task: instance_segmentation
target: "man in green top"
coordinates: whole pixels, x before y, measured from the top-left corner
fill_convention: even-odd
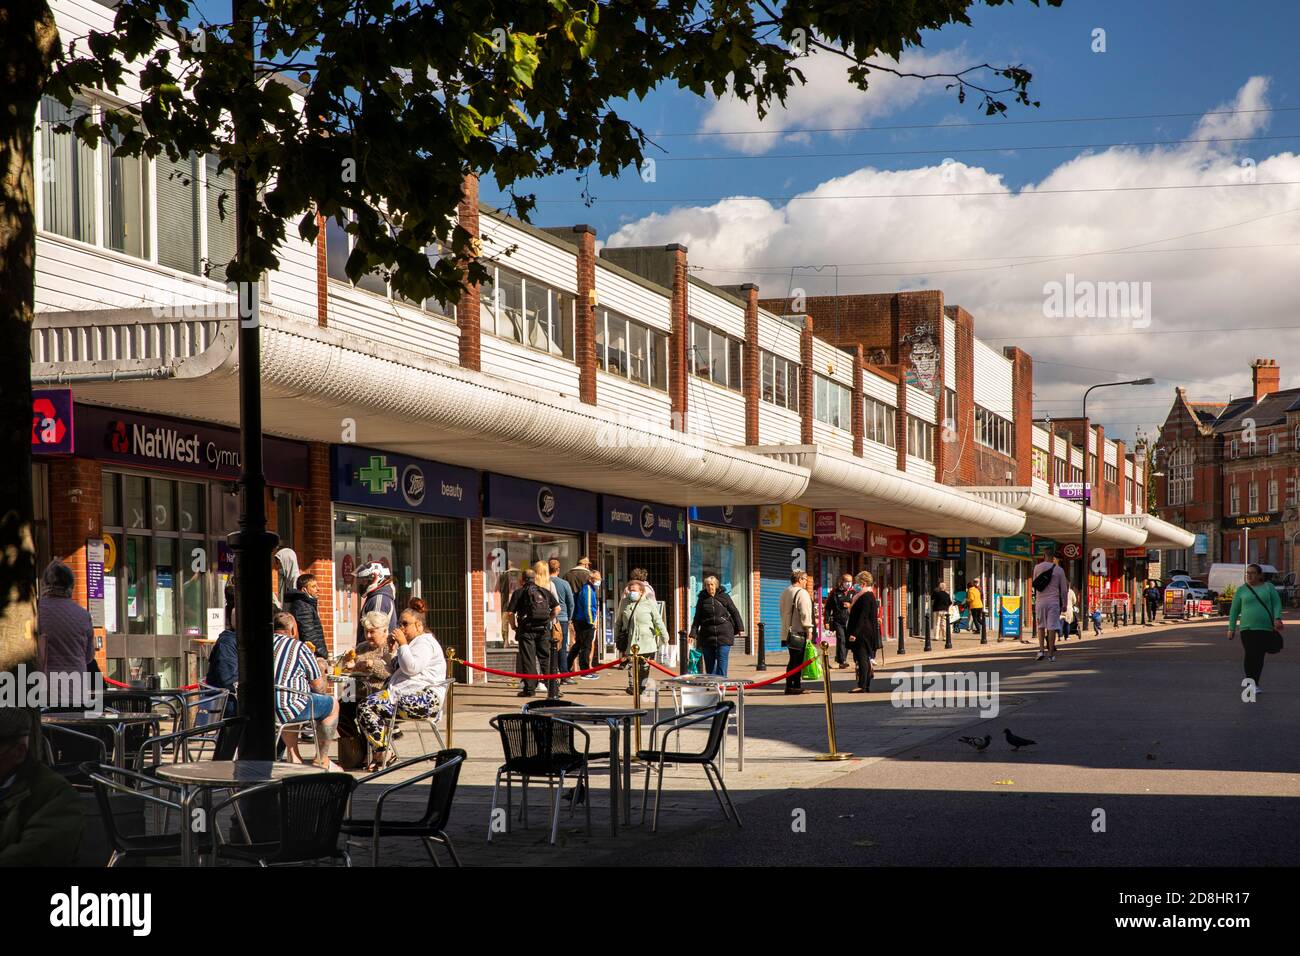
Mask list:
[[[1244,655],[1245,675],[1253,681],[1257,694],[1265,655],[1269,646],[1273,645],[1283,625],[1281,599],[1273,585],[1263,580],[1262,570],[1258,564],[1249,564],[1246,569],[1246,583],[1235,592],[1229,615],[1229,640],[1233,640],[1240,619]]]
[[[34,709],[0,706],[0,867],[72,866],[76,861],[84,826],[83,812],[75,791],[64,778],[36,760],[30,744],[36,724]]]

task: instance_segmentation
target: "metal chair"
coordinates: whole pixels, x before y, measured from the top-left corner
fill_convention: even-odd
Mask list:
[[[488,843],[492,841],[502,775],[506,782],[506,833],[509,829],[513,778],[520,777],[523,785],[522,822],[527,828],[527,786],[531,777],[546,777],[551,795],[551,829],[550,842],[553,846],[558,835],[559,804],[558,794],[563,792],[566,775],[577,773],[581,786],[589,789],[587,764],[590,742],[588,733],[576,724],[543,714],[499,714],[488,722],[500,735],[505,761],[497,771],[489,820]],[[579,752],[574,748],[575,734],[582,734],[583,750]],[[590,834],[590,801],[586,801],[586,827]]]
[[[165,809],[164,819],[173,810],[180,814],[179,787],[143,774],[104,764],[85,762],[80,770],[93,785],[106,835],[112,851],[107,866],[116,867],[121,861],[162,857],[181,858],[181,833],[125,834],[118,825],[118,808],[114,808],[112,798],[114,794]],[[196,834],[200,853],[211,852],[213,835],[210,829]],[[177,795],[175,800],[168,800],[151,792],[160,790]]]
[[[577,702],[562,698],[543,698],[543,699],[526,701],[522,706],[521,712],[525,714],[570,707],[584,706]],[[610,760],[610,753],[605,751],[586,754],[588,765],[594,762],[606,761]],[[587,799],[588,792],[584,784],[580,782],[574,792],[573,798],[581,801]],[[526,807],[526,785],[521,806],[521,817]],[[571,795],[566,795],[565,799],[569,799]]]
[[[136,754],[136,765],[141,773],[147,773],[166,762],[177,763],[195,762],[192,747],[196,742],[213,747],[213,760],[229,760],[233,759],[247,722],[247,717],[233,717],[198,727],[150,738],[143,743]],[[152,761],[146,764],[146,752],[151,752]],[[164,750],[170,753],[170,761],[164,761]]]
[[[283,742],[283,736],[288,730],[296,731],[301,738],[306,730],[314,730],[315,721],[309,718],[304,720],[292,720],[281,722],[277,715],[276,722],[276,736],[278,741]],[[310,690],[305,692],[300,689],[276,684],[273,690],[300,696],[305,693],[311,694]]]
[[[388,836],[419,837],[434,866],[441,865],[433,850],[436,843],[446,848],[455,867],[462,866],[451,840],[445,832],[466,752],[460,749],[445,749],[438,752],[411,758],[364,777],[357,781],[358,788],[393,772],[432,760],[435,764],[432,768],[398,784],[386,787],[376,800],[372,818],[352,817],[350,802],[347,816],[342,823],[342,834],[352,837],[370,837],[371,862],[374,867],[379,865],[380,838]],[[383,820],[384,802],[393,794],[426,780],[430,781],[428,800],[423,816],[416,820]]]
[[[663,784],[663,774],[665,763],[702,765],[726,818],[735,820],[738,827],[743,825],[730,797],[717,764],[718,756],[727,728],[730,715],[736,704],[730,701],[725,701],[717,706],[688,711],[661,719],[652,726],[650,748],[637,751],[637,758],[647,763],[643,794],[641,822],[645,821],[652,764],[658,763],[658,780],[652,828],[652,832],[656,831]],[[680,746],[680,731],[687,727],[709,723],[708,737],[703,750],[696,752],[668,749],[668,740],[674,732],[679,734],[678,741]],[[662,747],[655,747],[661,728],[664,728]]]
[[[395,708],[393,715],[389,719],[386,737],[387,747],[396,758],[398,753],[395,743],[394,733],[400,720],[426,722],[437,740],[440,750],[448,749],[439,727],[449,709],[450,695],[454,693],[455,679],[448,678],[434,683],[433,688],[440,693],[442,703],[437,712],[427,717],[410,717],[401,713],[400,708]]]
[[[253,795],[275,790],[278,804],[278,840],[240,844],[218,844],[214,850],[218,859],[229,859],[258,864],[263,867],[312,862],[324,859],[343,860],[346,866],[351,867],[351,858],[346,848],[338,846],[342,823],[356,782],[348,773],[306,774],[242,790],[212,808],[211,817]]]
[[[98,733],[88,733],[53,724],[41,724],[43,748],[47,765],[77,789],[90,790],[94,785],[84,767],[88,764],[95,766],[108,763],[113,738],[108,728],[94,728]]]

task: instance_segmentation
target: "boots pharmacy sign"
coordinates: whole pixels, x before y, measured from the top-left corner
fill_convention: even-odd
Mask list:
[[[473,518],[480,516],[480,475],[476,470],[418,459],[396,453],[350,445],[332,445],[330,454],[331,500],[335,502],[446,517]]]

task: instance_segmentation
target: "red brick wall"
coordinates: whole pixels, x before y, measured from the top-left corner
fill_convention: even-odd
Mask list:
[[[301,547],[297,549],[301,569],[315,575],[318,583],[318,610],[324,631],[326,642],[333,655],[350,647],[352,635],[335,635],[334,630],[335,607],[332,529],[332,510],[330,487],[329,444],[314,442],[309,445],[309,487],[303,495],[303,508],[299,522]]]
[[[974,394],[973,390],[974,368],[973,348],[974,344],[974,321],[970,313],[960,306],[947,306],[944,313],[955,322],[954,362],[955,381],[944,384],[956,392],[956,420],[953,424],[953,451],[945,460],[945,469],[937,476],[944,484],[969,485],[986,482],[977,481],[976,445],[974,427]]]
[[[102,469],[98,461],[75,458],[52,458],[49,463],[50,544],[52,557],[60,560],[72,570],[75,576],[73,598],[84,607],[88,605],[86,581],[86,540],[102,537]],[[106,658],[102,648],[96,655],[102,671],[106,671]],[[44,569],[37,568],[38,580]],[[104,630],[97,628],[96,633],[102,636]],[[118,562],[125,558],[119,554]]]
[[[484,607],[485,603],[485,580],[483,543],[484,523],[481,518],[468,520],[469,546],[469,613],[467,625],[471,649],[470,660],[481,665],[486,665],[485,643],[486,639]],[[461,673],[457,674],[458,679],[468,683],[481,683],[485,676],[470,674],[468,668],[460,668]]]
[[[689,343],[689,278],[687,248],[679,244],[672,244],[665,247],[674,259],[672,276],[671,329],[669,340],[669,386],[674,427],[682,431],[687,431],[688,403],[687,381],[689,373],[687,360]]]
[[[317,320],[320,327],[328,327],[328,265],[326,229],[326,218],[318,213],[317,217],[318,235],[315,243],[316,253],[317,307]]]
[[[852,417],[853,449],[854,455],[861,457],[864,453],[864,432],[865,428],[864,413],[864,391],[863,387],[864,363],[863,350],[861,344],[855,344],[853,352],[853,394]]]
[[[467,281],[462,288],[460,299],[456,309],[459,332],[459,360],[462,367],[479,371],[481,367],[481,337],[479,291],[478,284]],[[480,235],[478,200],[478,177],[470,174],[465,177],[462,200],[458,208],[458,225],[477,240]]]
[[[742,389],[745,401],[745,420],[746,444],[751,446],[759,444],[759,422],[761,371],[760,366],[760,347],[758,325],[758,287],[753,284],[744,284],[738,290],[745,303],[745,346],[743,369]]]
[[[1017,347],[1008,345],[1002,352],[1012,363],[1013,403],[1013,421],[1015,437],[1014,484],[1026,488],[1032,484],[1033,466],[1033,366],[1032,357]]]
[[[814,400],[814,378],[813,339],[812,318],[805,315],[800,340],[800,363],[802,368],[800,380],[801,426],[801,444],[813,444]]]
[[[575,345],[579,377],[579,398],[584,404],[597,404],[597,365],[595,347],[595,306],[592,301],[592,294],[595,290],[595,249],[596,229],[588,225],[578,225],[573,227],[578,250],[576,262]]]

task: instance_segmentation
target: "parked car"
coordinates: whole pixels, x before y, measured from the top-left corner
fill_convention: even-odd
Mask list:
[[[1189,577],[1185,575],[1174,575],[1163,585],[1166,589],[1171,588],[1180,589],[1186,592],[1185,599],[1190,600],[1213,600],[1217,597],[1217,593],[1209,587],[1205,581]]]

